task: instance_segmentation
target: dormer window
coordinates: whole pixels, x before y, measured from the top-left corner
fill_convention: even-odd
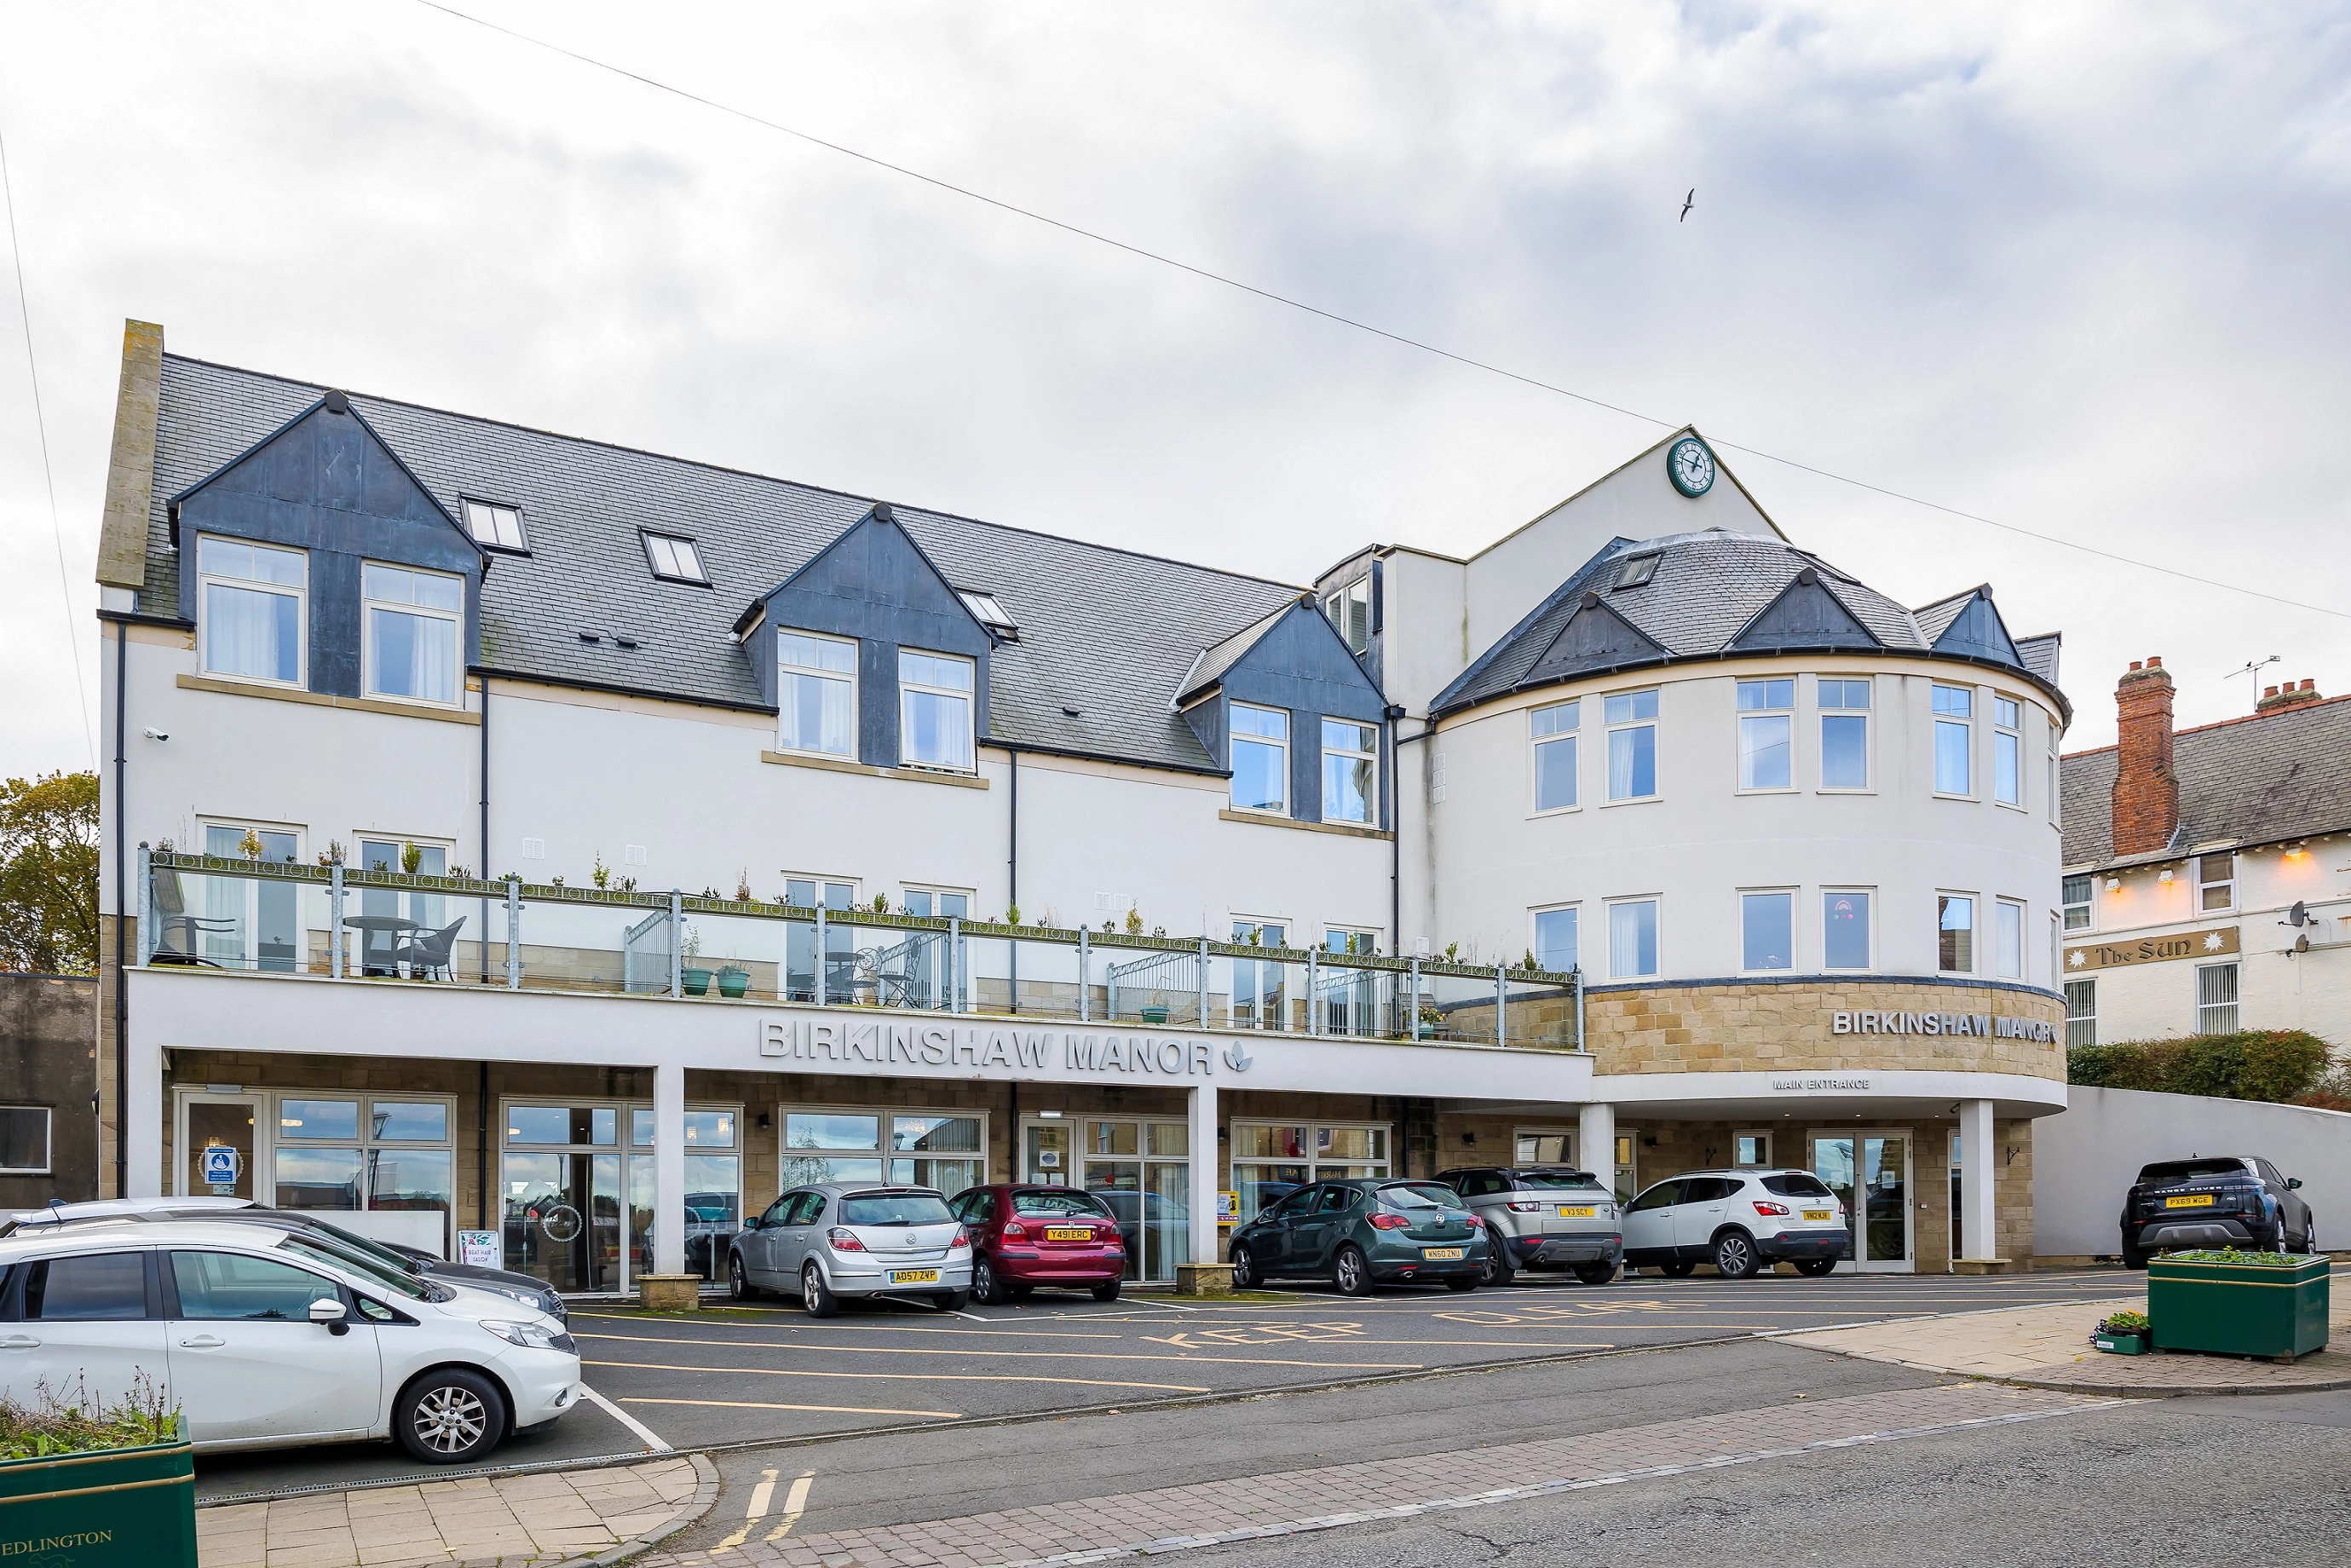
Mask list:
[[[365,691],[370,695],[450,705],[456,703],[464,598],[464,580],[455,577],[369,562],[363,566]]]
[[[1326,595],[1323,601],[1324,614],[1353,653],[1362,655],[1368,652],[1370,632],[1370,606],[1369,578],[1358,579]]]
[[[898,658],[901,695],[901,759],[903,764],[968,771],[973,769],[975,665],[971,660],[902,648]]]
[[[463,510],[467,528],[475,541],[485,547],[520,553],[528,550],[519,509],[514,507],[467,498],[463,501]]]
[[[302,684],[307,577],[307,554],[238,540],[206,537],[198,539],[198,583],[202,607],[203,666],[206,673],[296,685]]]
[[[1652,552],[1628,558],[1621,568],[1613,587],[1615,591],[1646,586],[1652,580],[1662,552]]]
[[[994,593],[957,591],[960,598],[976,620],[999,639],[1007,643],[1019,641],[1019,628]]]
[[[688,538],[647,531],[642,537],[648,560],[654,576],[662,580],[707,586],[709,580],[695,542]]]

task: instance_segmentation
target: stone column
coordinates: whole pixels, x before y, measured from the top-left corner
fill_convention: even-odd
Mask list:
[[[1212,1081],[1197,1083],[1188,1090],[1190,1263],[1178,1266],[1178,1291],[1188,1294],[1214,1294],[1230,1291],[1230,1266],[1219,1260],[1217,1213],[1219,1165],[1217,1097],[1217,1085]]]
[[[1995,1105],[1989,1100],[1966,1101],[1960,1110],[1961,1223],[1955,1264],[1959,1261],[1993,1261],[1997,1251],[1996,1196],[2000,1153],[1994,1118]]]
[[[162,1197],[163,1071],[162,1049],[134,1028],[128,1047],[126,1074],[118,1136],[125,1140],[127,1197],[134,1198]],[[256,1181],[255,1191],[257,1201],[268,1201]]]
[[[1613,1104],[1605,1103],[1586,1103],[1580,1110],[1577,1154],[1577,1165],[1597,1176],[1604,1188],[1614,1191],[1614,1152],[1615,1137]]]
[[[664,1062],[655,1066],[653,1090],[654,1138],[653,1272],[639,1276],[639,1303],[648,1310],[693,1311],[698,1306],[698,1278],[685,1273],[684,1220],[685,1206],[684,1067],[678,1062]]]

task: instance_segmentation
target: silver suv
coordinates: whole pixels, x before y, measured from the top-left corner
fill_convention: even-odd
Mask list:
[[[810,1316],[832,1317],[842,1297],[923,1297],[939,1311],[959,1311],[968,1302],[972,1276],[971,1238],[935,1188],[862,1183],[822,1183],[789,1190],[730,1239],[727,1264],[729,1287],[737,1301],[768,1290],[797,1291]]]
[[[1465,1167],[1442,1173],[1439,1179],[1454,1188],[1485,1224],[1492,1241],[1479,1281],[1488,1288],[1509,1284],[1517,1270],[1573,1271],[1583,1284],[1604,1284],[1615,1275],[1623,1249],[1616,1201],[1594,1175],[1564,1166]]]

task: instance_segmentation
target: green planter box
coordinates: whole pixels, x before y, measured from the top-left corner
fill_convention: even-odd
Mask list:
[[[2132,1355],[2149,1354],[2148,1335],[2142,1332],[2119,1331],[2116,1332],[2101,1332],[2093,1335],[2092,1343],[2096,1349],[2105,1353]]]
[[[737,967],[729,967],[719,969],[716,976],[722,998],[742,999],[747,993],[750,978],[748,971]]]
[[[708,994],[714,972],[708,968],[688,966],[681,967],[680,974],[683,991],[686,996],[704,997]]]
[[[183,1438],[174,1443],[47,1458],[0,1461],[0,1561],[18,1560],[54,1568],[198,1568],[191,1448]]]
[[[2157,1257],[2148,1263],[2149,1314],[2156,1345],[2164,1351],[2198,1351],[2290,1360],[2325,1347],[2328,1333],[2330,1259],[2318,1255],[2280,1266],[2238,1263],[2189,1262]]]

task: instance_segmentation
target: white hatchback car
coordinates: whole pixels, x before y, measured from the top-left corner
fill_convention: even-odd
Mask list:
[[[555,1420],[584,1396],[577,1346],[561,1323],[508,1297],[404,1273],[316,1233],[242,1223],[93,1221],[0,1241],[0,1396],[35,1405],[43,1396],[110,1403],[148,1384],[184,1414],[198,1448],[234,1448],[394,1437],[415,1458],[438,1464],[478,1460],[512,1432]]]
[[[1687,1276],[1702,1262],[1711,1262],[1724,1278],[1743,1279],[1777,1261],[1790,1260],[1801,1274],[1827,1275],[1853,1249],[1845,1207],[1815,1174],[1802,1170],[1736,1169],[1685,1173],[1645,1189],[1623,1210],[1624,1261],[1627,1267],[1656,1267],[1672,1278]]]

